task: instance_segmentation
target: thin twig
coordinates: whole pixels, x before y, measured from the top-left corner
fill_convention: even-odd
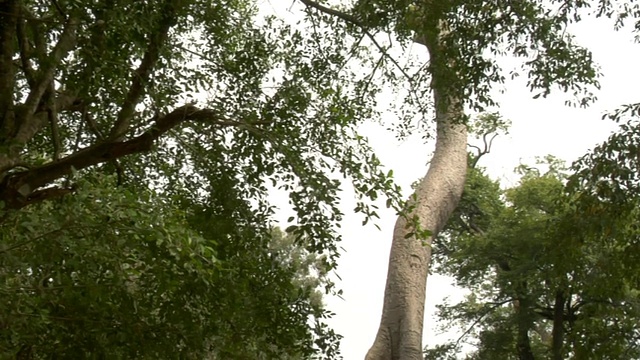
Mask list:
[[[467,336],[473,329],[475,326],[481,322],[483,318],[497,308],[507,303],[512,301],[514,299],[508,299],[501,302],[495,303],[489,308],[484,311],[470,326],[457,340],[455,343],[455,347],[459,346],[459,345],[463,338]]]
[[[342,20],[360,28],[364,34],[366,34],[379,51],[392,62],[399,71],[411,82],[412,78],[406,71],[397,61],[395,58],[388,54],[387,50],[375,39],[375,35],[370,32],[368,26],[349,14],[330,8],[309,0],[299,0],[306,6],[317,10],[323,13],[337,17]]]

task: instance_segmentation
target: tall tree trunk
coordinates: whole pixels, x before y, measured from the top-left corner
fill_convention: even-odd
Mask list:
[[[533,311],[535,304],[528,289],[528,285],[526,281],[520,281],[516,283],[515,295],[515,299],[513,303],[513,307],[515,312],[516,324],[516,342],[515,346],[518,360],[536,360],[531,346],[531,340],[529,334],[535,327],[535,315]]]
[[[432,86],[436,111],[437,135],[435,151],[426,175],[420,182],[409,202],[411,213],[398,217],[395,225],[390,256],[381,322],[374,343],[366,355],[366,360],[422,360],[422,336],[427,277],[431,254],[430,246],[433,239],[443,227],[457,205],[463,191],[467,166],[467,130],[463,120],[463,108],[461,99],[450,96],[454,91],[447,91],[447,81],[438,81],[437,71],[432,69]],[[421,229],[431,230],[432,234],[425,243],[414,236],[406,236],[413,231],[413,227],[407,227],[407,219],[417,215]],[[433,64],[434,57],[438,55],[438,35],[430,39],[419,39],[427,47]]]
[[[0,0],[0,130],[8,130],[13,131],[13,96],[15,89],[13,56],[15,55],[15,35],[19,10],[19,2],[15,0]],[[6,140],[3,136],[0,140],[0,144]]]
[[[514,302],[514,308],[516,312],[517,323],[516,348],[517,356],[519,360],[536,360],[532,350],[529,333],[533,328],[534,323],[533,319],[533,315],[531,311],[533,304],[526,294]]]
[[[552,339],[552,360],[563,360],[563,350],[562,352],[563,344],[564,326],[563,322],[564,318],[564,306],[565,302],[564,293],[560,288],[556,293],[554,308],[553,322]]]

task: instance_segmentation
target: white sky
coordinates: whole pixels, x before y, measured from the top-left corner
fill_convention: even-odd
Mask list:
[[[533,99],[526,87],[526,77],[504,84],[505,93],[495,97],[501,104],[499,112],[513,123],[509,135],[497,137],[490,155],[483,157],[479,165],[486,167],[493,178],[500,179],[503,186],[514,186],[517,181],[512,170],[521,163],[534,164],[535,157],[551,154],[570,162],[582,155],[598,143],[606,139],[616,127],[610,120],[601,120],[602,114],[624,104],[640,101],[640,95],[633,86],[640,83],[640,68],[637,64],[640,57],[640,45],[633,42],[633,36],[628,32],[614,32],[610,20],[589,20],[573,26],[572,31],[579,43],[593,51],[595,61],[601,66],[604,77],[600,80],[602,87],[597,94],[599,101],[587,109],[569,108],[563,103],[570,96],[556,91],[547,99]],[[379,325],[392,231],[396,218],[394,212],[384,207],[384,198],[380,203],[380,232],[372,224],[362,227],[362,216],[353,214],[353,191],[347,188],[343,194],[343,211],[346,215],[341,230],[344,251],[339,261],[338,273],[342,280],[336,283],[344,292],[343,298],[326,298],[328,308],[337,314],[330,323],[336,332],[344,336],[341,348],[345,360],[362,359],[373,341]],[[410,184],[425,174],[433,144],[426,143],[418,136],[399,143],[392,133],[377,125],[369,124],[362,127],[362,133],[368,137],[382,163],[393,170],[395,178],[409,196]],[[461,292],[453,287],[447,278],[432,276],[428,278],[425,318],[424,344],[432,345],[445,340],[446,336],[436,336],[435,305],[442,302],[445,297],[460,298]],[[283,16],[295,16],[295,11],[286,12],[291,3],[265,0],[264,7]],[[286,199],[280,199],[279,203],[286,204]]]

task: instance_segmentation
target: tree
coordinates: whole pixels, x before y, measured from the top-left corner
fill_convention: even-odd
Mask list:
[[[495,105],[489,92],[493,84],[503,82],[506,76],[494,56],[509,54],[527,59],[522,66],[529,78],[529,85],[536,97],[548,95],[553,87],[574,92],[576,102],[585,107],[593,98],[583,85],[597,85],[595,71],[589,51],[576,45],[565,31],[568,24],[576,18],[577,11],[586,3],[522,1],[517,3],[494,1],[444,1],[430,2],[371,0],[356,1],[353,6],[337,9],[309,0],[301,0],[309,9],[337,18],[357,28],[356,32],[369,37],[383,54],[382,59],[388,59],[387,49],[378,43],[375,34],[390,31],[403,46],[414,41],[426,46],[430,58],[412,75],[403,68],[398,69],[409,81],[412,92],[406,103],[415,104],[427,96],[432,96],[436,133],[436,147],[428,171],[402,209],[394,229],[381,323],[375,340],[366,357],[370,360],[383,359],[422,359],[422,337],[424,302],[432,239],[438,234],[457,205],[463,190],[467,165],[467,134],[465,109],[482,110]],[[400,67],[397,61],[390,60],[390,66]],[[419,107],[424,112],[428,107]]]
[[[466,329],[458,341],[444,347],[450,351],[460,350],[460,341],[467,337],[474,337],[475,351],[466,357],[472,359],[532,359],[551,358],[608,359],[640,357],[636,321],[640,311],[637,284],[637,264],[620,264],[623,253],[631,251],[637,235],[637,205],[615,214],[615,218],[609,218],[600,211],[607,201],[594,203],[584,198],[586,188],[565,187],[568,170],[555,158],[548,156],[542,164],[549,169],[543,173],[536,168],[520,166],[522,177],[517,187],[503,191],[479,169],[471,169],[461,205],[436,243],[436,271],[453,276],[459,285],[471,291],[460,304],[439,307],[446,328],[461,326]],[[442,349],[427,350],[427,359],[445,358]],[[637,204],[638,194],[633,191],[626,193],[626,198]]]
[[[300,278],[309,265],[271,250],[274,209],[268,198],[270,188],[287,190],[293,210],[289,231],[307,258],[323,259],[323,271],[334,270],[341,212],[338,207],[339,175],[351,179],[359,196],[358,210],[368,219],[377,215],[366,200],[384,195],[397,203],[398,190],[355,127],[371,116],[376,88],[347,65],[353,48],[344,42],[346,27],[318,28],[313,17],[307,17],[298,28],[274,16],[262,16],[253,0],[237,0],[214,3],[200,0],[92,1],[1,0],[0,5],[0,252],[2,287],[2,355],[26,359],[49,355],[76,358],[160,358],[169,356],[235,358],[336,356],[336,336],[322,321],[327,314],[319,305],[311,283]],[[324,280],[327,293],[335,290]]]
[[[246,202],[231,196],[231,187],[227,187],[227,204],[219,198],[201,196],[199,203],[192,203],[183,198],[180,206],[171,205],[166,199],[148,192],[142,193],[123,188],[114,192],[115,179],[98,175],[93,179],[86,178],[79,183],[75,194],[58,202],[48,202],[31,206],[8,217],[2,229],[2,306],[0,347],[3,358],[45,358],[51,355],[72,358],[165,358],[179,355],[188,358],[213,358],[300,359],[323,354],[330,359],[336,357],[339,338],[323,322],[329,313],[323,308],[321,292],[332,285],[326,278],[329,264],[326,260],[309,253],[291,237],[277,231],[272,235],[263,226],[239,225],[246,220],[259,221]]]

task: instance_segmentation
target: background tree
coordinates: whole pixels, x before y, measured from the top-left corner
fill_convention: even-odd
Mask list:
[[[461,326],[466,330],[456,343],[427,351],[427,359],[445,358],[461,348],[461,340],[471,337],[476,350],[466,358],[475,359],[565,359],[569,358],[600,359],[634,358],[639,356],[637,318],[640,310],[636,279],[638,268],[618,264],[623,251],[629,251],[637,236],[637,206],[616,213],[616,218],[609,218],[598,211],[608,202],[585,202],[585,188],[566,188],[567,171],[557,159],[548,156],[543,163],[546,173],[527,166],[520,166],[521,180],[517,187],[501,191],[498,184],[488,179],[481,169],[471,169],[461,205],[436,244],[437,272],[454,276],[458,284],[471,292],[460,304],[440,307],[440,314],[446,328]],[[637,204],[638,194],[630,191],[626,197]]]
[[[605,116],[622,123],[619,131],[607,141],[574,163],[570,170],[561,171],[556,161],[548,173],[543,174],[532,168],[523,168],[524,176],[520,186],[507,193],[509,211],[517,207],[519,212],[501,233],[514,235],[514,227],[520,235],[494,242],[492,232],[480,232],[476,230],[492,228],[490,219],[500,219],[494,212],[504,206],[486,206],[486,193],[495,201],[497,185],[470,175],[459,212],[449,223],[458,229],[439,238],[449,246],[442,246],[436,256],[442,256],[439,270],[456,276],[462,285],[474,291],[465,301],[454,306],[441,308],[443,317],[468,327],[466,334],[475,334],[476,351],[468,357],[482,359],[505,358],[594,358],[638,358],[638,331],[635,319],[638,315],[637,269],[635,256],[637,245],[637,178],[638,104],[627,104]],[[566,4],[578,8],[576,20],[585,15],[613,18],[617,30],[630,22],[638,25],[638,6],[625,2],[594,1]],[[522,302],[508,299],[518,282],[528,284],[527,289],[536,303],[531,317],[522,318]],[[454,358],[462,338],[456,343],[443,345],[427,351],[427,358]],[[487,262],[486,257],[495,259],[501,256],[518,265],[512,279],[505,275],[504,264]],[[469,214],[485,226],[474,230],[467,227]],[[527,337],[519,336],[528,324]],[[464,234],[474,233],[472,241]]]

